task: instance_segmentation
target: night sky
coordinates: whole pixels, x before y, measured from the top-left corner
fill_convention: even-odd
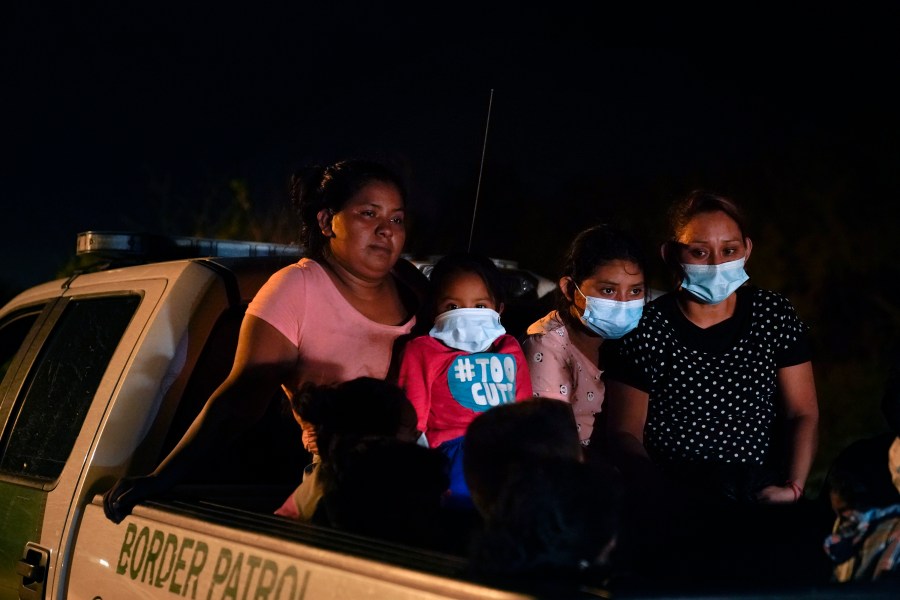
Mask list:
[[[75,233],[91,229],[129,229],[185,235],[214,230],[215,219],[232,201],[230,182],[241,181],[256,211],[272,215],[285,206],[288,176],[301,165],[361,155],[382,157],[401,167],[411,183],[410,251],[423,255],[467,244],[484,140],[490,93],[494,89],[476,224],[476,248],[518,260],[551,276],[565,243],[582,227],[600,220],[621,222],[656,243],[658,207],[695,187],[712,187],[752,204],[761,198],[784,198],[787,189],[829,188],[831,179],[890,203],[895,201],[898,121],[894,45],[860,31],[878,17],[840,18],[844,34],[796,37],[794,22],[732,38],[733,21],[720,28],[674,31],[666,39],[691,42],[689,48],[612,46],[612,42],[629,41],[616,19],[579,10],[500,8],[495,4],[386,9],[377,3],[329,3],[329,7],[267,9],[223,3],[104,3],[23,3],[7,11],[0,48],[2,125],[0,189],[7,218],[0,248],[0,283],[17,289],[52,277],[74,252]],[[654,20],[628,21],[652,41],[668,19],[658,14]]]

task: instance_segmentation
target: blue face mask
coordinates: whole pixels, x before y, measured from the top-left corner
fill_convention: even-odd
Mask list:
[[[500,324],[500,315],[496,311],[486,308],[463,308],[447,311],[437,316],[433,327],[428,334],[450,347],[470,353],[482,352],[488,349],[495,340],[506,332],[505,328]]]
[[[645,303],[644,299],[623,302],[584,295],[576,284],[576,290],[587,300],[584,312],[580,317],[582,323],[595,333],[606,339],[619,339],[635,328],[638,324],[642,315],[642,311]]]
[[[682,288],[688,291],[703,303],[717,304],[723,301],[750,278],[744,270],[745,259],[740,259],[715,265],[704,265],[682,264],[685,275],[682,284]]]

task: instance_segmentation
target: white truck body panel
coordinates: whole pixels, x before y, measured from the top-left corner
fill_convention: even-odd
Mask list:
[[[67,597],[71,600],[106,598],[202,599],[237,598],[277,600],[354,598],[359,599],[406,599],[477,598],[514,599],[527,597],[398,567],[371,560],[304,545],[273,535],[201,521],[146,506],[137,507],[134,514],[118,525],[106,520],[99,498],[86,508],[72,565]]]

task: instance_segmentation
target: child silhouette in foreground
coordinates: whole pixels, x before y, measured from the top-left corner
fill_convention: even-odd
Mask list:
[[[331,450],[331,458],[323,468],[319,479],[322,495],[312,520],[314,524],[324,525],[345,531],[422,548],[445,551],[451,546],[442,515],[442,499],[448,485],[444,456],[437,449],[425,448],[413,442],[390,437],[376,436],[353,439],[343,436]]]
[[[360,439],[385,438],[414,441],[414,410],[402,390],[395,385],[377,378],[361,377],[338,384],[330,385],[307,384],[290,400],[295,419],[311,424],[315,434],[319,451],[315,460],[304,469],[302,483],[274,514],[302,521],[310,521],[323,494],[322,473],[332,467],[339,442],[349,446]]]
[[[471,572],[478,578],[515,585],[527,583],[542,586],[549,597],[564,597],[566,590],[557,586],[588,584],[606,587],[612,571],[613,556],[618,534],[623,491],[619,475],[603,463],[586,463],[571,405],[558,399],[538,397],[530,401],[502,406],[478,416],[468,428],[465,441],[465,472],[472,499],[483,520],[483,527],[474,535],[469,554]]]
[[[512,470],[520,468],[526,469],[535,462],[548,459],[582,462],[586,458],[579,438],[574,413],[569,403],[557,399],[536,397],[527,402],[505,405],[477,416],[468,427],[463,445],[465,459],[463,466],[468,488],[475,507],[483,518],[488,518]]]
[[[844,449],[831,463],[823,492],[827,493],[835,519],[831,535],[825,539],[824,548],[833,565],[832,579],[839,582],[866,581],[885,579],[900,580],[900,348],[894,347],[889,354],[888,374],[881,405],[889,430],[874,436],[857,440]]]
[[[429,333],[410,340],[404,349],[399,372],[399,382],[416,411],[421,444],[440,449],[448,458],[450,482],[447,506],[472,507],[462,468],[462,441],[467,427],[477,415],[496,406],[529,398],[533,396],[528,368],[520,344],[499,322],[504,306],[504,287],[501,272],[488,257],[472,253],[448,254],[436,263],[430,277],[432,285],[434,324]]]

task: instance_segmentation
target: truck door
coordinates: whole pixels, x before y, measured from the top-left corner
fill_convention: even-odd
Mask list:
[[[19,584],[15,567],[21,556],[26,540],[38,538],[43,511],[42,492],[13,485],[0,480],[0,566],[0,598],[17,598]],[[11,371],[15,374],[15,366],[21,362],[20,356],[34,337],[40,317],[47,312],[55,299],[51,298],[15,310],[0,319],[0,382],[0,398],[4,396],[12,377],[6,377]],[[7,412],[5,403],[0,406],[0,416]]]
[[[0,581],[0,598],[49,598],[60,557],[66,555],[63,534],[91,442],[119,376],[165,286],[165,281],[152,281],[146,286],[132,286],[132,292],[101,285],[53,300],[22,315],[10,314],[0,322],[0,332],[15,334],[14,328],[24,329],[28,318],[32,321],[23,342],[5,368],[0,397]]]

